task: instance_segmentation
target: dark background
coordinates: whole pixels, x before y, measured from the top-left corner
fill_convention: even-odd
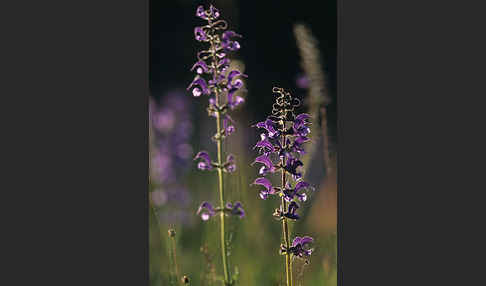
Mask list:
[[[248,91],[246,99],[245,110],[254,114],[267,114],[274,99],[271,92],[272,86],[279,86],[289,90],[298,96],[302,96],[295,83],[296,76],[301,72],[299,53],[293,31],[293,24],[298,23],[307,24],[318,41],[321,54],[321,64],[325,72],[328,91],[332,101],[328,108],[330,132],[335,135],[336,115],[336,79],[337,57],[337,10],[336,1],[230,1],[150,1],[150,35],[150,86],[152,94],[157,97],[170,88],[187,87],[195,75],[189,70],[196,60],[196,52],[204,45],[194,40],[193,27],[202,25],[203,21],[195,16],[196,7],[201,4],[207,6],[212,2],[221,12],[222,18],[227,20],[231,29],[242,35],[241,48],[236,54],[245,64],[245,73],[249,76],[246,87]]]

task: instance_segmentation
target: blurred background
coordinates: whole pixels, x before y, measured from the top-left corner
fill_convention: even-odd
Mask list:
[[[299,211],[303,218],[296,223],[291,223],[292,236],[307,235],[314,237],[314,251],[308,265],[297,259],[294,264],[294,285],[337,285],[336,261],[337,249],[336,222],[337,218],[336,155],[337,146],[336,125],[336,86],[337,14],[336,1],[199,1],[181,0],[163,1],[151,0],[150,7],[150,162],[150,200],[149,235],[150,285],[171,285],[171,274],[188,275],[192,285],[222,285],[213,278],[222,274],[219,247],[218,220],[203,221],[195,214],[199,204],[205,200],[216,202],[218,197],[216,172],[200,172],[192,159],[197,152],[204,149],[215,155],[216,146],[209,139],[216,131],[214,119],[207,116],[208,96],[195,97],[186,89],[195,76],[190,69],[196,61],[196,53],[205,45],[194,39],[193,27],[203,25],[204,21],[195,16],[196,6],[213,4],[220,10],[222,19],[227,20],[230,29],[242,35],[240,51],[231,54],[232,64],[249,76],[243,83],[247,91],[240,94],[246,102],[231,114],[236,123],[236,132],[224,141],[223,152],[236,154],[237,172],[225,176],[226,197],[228,201],[242,201],[247,216],[241,220],[232,217],[228,219],[231,270],[239,273],[239,285],[285,285],[284,257],[278,253],[281,237],[281,225],[272,218],[273,210],[280,204],[276,199],[261,200],[258,195],[258,187],[249,185],[257,176],[258,168],[250,166],[257,154],[252,148],[259,139],[259,131],[249,127],[270,114],[274,99],[272,86],[282,87],[304,102],[296,113],[309,112],[313,117],[311,140],[306,147],[304,178],[317,188],[312,196]],[[176,234],[172,240],[168,235],[168,228],[173,228]]]

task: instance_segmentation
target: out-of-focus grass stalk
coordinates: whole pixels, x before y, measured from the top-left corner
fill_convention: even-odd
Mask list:
[[[330,101],[327,91],[325,77],[321,64],[321,59],[317,41],[308,27],[303,24],[294,24],[294,33],[301,58],[301,66],[310,83],[309,86],[308,97],[305,103],[308,107],[308,112],[314,120],[315,123],[319,117],[319,113],[321,110],[321,124],[324,128],[326,121],[325,116],[325,107]],[[314,144],[310,144],[307,154],[303,156],[302,160],[305,170],[310,166],[309,162],[316,151],[318,145],[317,143],[322,136],[326,147],[328,143],[327,132],[320,130],[318,124],[312,124],[310,127],[313,138]],[[326,171],[328,168],[329,160],[329,156],[325,154],[325,161]],[[324,110],[324,115],[322,113],[323,108]]]
[[[332,166],[332,164],[330,160],[329,149],[329,140],[327,126],[327,114],[326,107],[324,106],[322,107],[321,108],[321,122],[323,146],[323,157],[325,165],[326,171],[326,175],[327,177],[330,173]]]

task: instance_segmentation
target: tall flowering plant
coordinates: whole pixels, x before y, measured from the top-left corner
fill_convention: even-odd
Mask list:
[[[259,176],[252,184],[263,187],[258,194],[263,201],[272,196],[277,196],[281,198],[279,207],[275,211],[273,215],[276,219],[282,222],[283,244],[280,245],[280,253],[285,256],[286,281],[288,286],[293,285],[292,278],[292,259],[297,258],[305,259],[311,255],[312,251],[308,246],[314,239],[308,236],[301,237],[296,236],[291,243],[288,221],[296,221],[300,218],[296,210],[300,208],[299,203],[305,202],[308,197],[308,192],[313,190],[309,183],[302,180],[302,174],[300,170],[303,164],[299,157],[305,153],[303,144],[309,141],[308,136],[310,132],[308,119],[311,117],[306,113],[294,115],[294,108],[300,106],[300,101],[292,96],[282,88],[274,87],[273,92],[277,94],[276,101],[273,105],[272,115],[262,122],[258,122],[254,127],[262,129],[261,138],[255,146],[260,154],[252,164],[260,164]],[[280,173],[281,186],[273,186],[267,176]]]
[[[205,95],[209,96],[208,115],[215,118],[216,124],[216,134],[211,138],[217,144],[217,160],[213,161],[208,151],[199,151],[194,159],[198,161],[197,169],[217,172],[219,189],[219,203],[216,207],[206,201],[201,204],[196,213],[205,221],[216,215],[220,216],[220,228],[221,250],[224,278],[224,285],[233,285],[233,279],[230,274],[226,244],[225,221],[225,216],[232,215],[243,218],[245,213],[240,202],[225,202],[224,181],[223,173],[232,173],[236,170],[235,156],[229,153],[223,161],[222,141],[235,131],[234,122],[228,113],[244,102],[243,98],[235,94],[244,85],[240,77],[247,77],[238,70],[229,70],[230,60],[227,53],[239,50],[240,44],[234,38],[242,38],[239,34],[227,29],[228,23],[221,19],[219,10],[211,5],[206,11],[203,6],[199,6],[196,11],[196,16],[207,21],[206,25],[195,27],[194,34],[197,41],[209,44],[208,48],[197,53],[197,61],[190,70],[196,72],[196,76],[187,89],[192,91],[194,97]]]

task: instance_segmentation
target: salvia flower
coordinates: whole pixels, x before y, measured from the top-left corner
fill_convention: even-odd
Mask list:
[[[308,198],[307,190],[313,190],[310,184],[302,180],[302,171],[303,163],[300,159],[301,154],[305,154],[304,144],[309,141],[310,128],[309,115],[304,113],[295,115],[293,110],[300,105],[300,101],[287,92],[280,88],[274,88],[273,92],[278,95],[273,106],[271,115],[252,126],[261,130],[260,139],[253,148],[259,151],[260,155],[256,157],[252,165],[258,164],[259,168],[258,174],[263,177],[256,178],[253,184],[261,186],[259,193],[260,198],[265,200],[272,195],[277,195],[282,199],[279,208],[275,209],[273,216],[282,222],[282,230],[285,244],[281,246],[282,253],[286,255],[287,285],[292,285],[291,267],[290,260],[291,256],[298,257],[309,256],[312,251],[303,247],[313,240],[309,237],[296,237],[291,247],[288,221],[295,221],[301,219],[297,212],[300,207],[297,201],[306,202]],[[281,172],[281,183],[279,188],[273,186],[268,176],[279,171]]]
[[[221,251],[225,285],[233,285],[233,279],[229,272],[228,257],[225,240],[224,219],[226,215],[235,215],[243,219],[245,213],[240,202],[224,204],[224,178],[223,173],[232,173],[236,171],[236,160],[234,155],[228,154],[225,161],[221,142],[235,132],[235,122],[228,113],[244,103],[244,98],[237,94],[243,90],[244,83],[242,79],[248,76],[236,69],[230,69],[229,53],[239,50],[241,46],[237,39],[243,37],[232,30],[227,30],[227,21],[220,19],[220,11],[211,4],[208,10],[199,5],[196,10],[196,16],[208,22],[204,25],[194,28],[194,35],[196,40],[207,44],[207,48],[197,53],[197,60],[191,69],[197,73],[187,88],[195,98],[204,95],[208,95],[209,103],[207,110],[209,116],[215,118],[217,130],[211,139],[217,145],[217,161],[212,161],[207,151],[200,151],[194,158],[197,162],[197,168],[201,170],[216,171],[218,176],[219,196],[219,207],[214,207],[208,202],[203,202],[196,213],[204,220],[208,220],[218,212],[226,214],[220,216],[220,226],[222,244]]]
[[[236,216],[241,219],[245,216],[245,212],[241,203],[241,202],[238,201],[233,204],[229,202],[227,203],[223,209],[219,207],[215,207],[210,203],[206,201],[204,201],[199,207],[196,213],[198,215],[200,215],[202,220],[205,221],[209,220],[209,219],[214,216],[219,212],[223,212],[226,216],[233,215],[231,216]]]
[[[202,151],[198,152],[194,159],[194,160],[198,160],[199,158],[199,162],[197,166],[199,170],[212,170],[213,168],[213,167],[209,154],[205,151]]]
[[[238,216],[239,218],[243,218],[245,215],[245,213],[241,203],[239,202],[235,202],[234,205],[230,203],[227,203],[226,206],[226,210],[229,210],[230,214]]]
[[[312,254],[313,250],[313,249],[307,246],[313,242],[313,238],[312,237],[306,236],[302,237],[296,236],[293,241],[291,246],[288,250],[285,246],[281,245],[281,252],[282,254],[287,253],[287,252],[291,254],[295,257],[302,258],[308,257]]]
[[[255,180],[252,184],[256,185],[260,185],[264,187],[264,189],[260,191],[260,197],[265,200],[268,196],[268,195],[272,195],[276,193],[277,191],[272,185],[272,183],[267,178],[262,177],[255,179]]]
[[[200,206],[197,211],[197,215],[200,215],[202,219],[202,220],[206,221],[216,214],[216,212],[214,208],[211,203],[204,201]]]

